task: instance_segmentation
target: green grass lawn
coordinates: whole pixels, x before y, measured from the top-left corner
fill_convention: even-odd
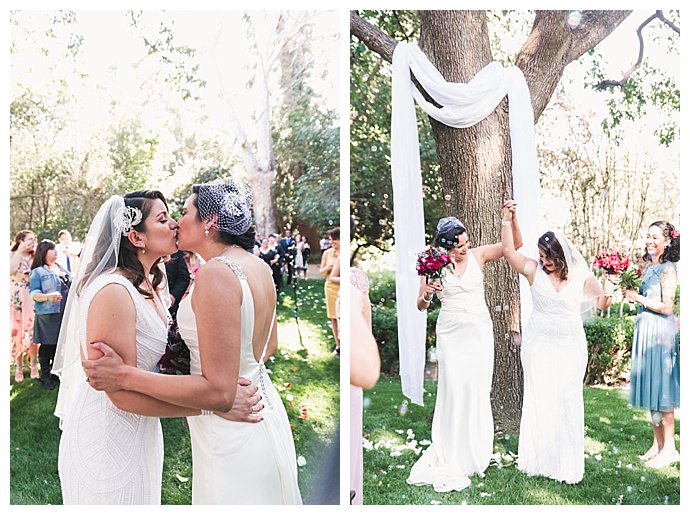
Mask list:
[[[623,504],[680,504],[680,464],[655,471],[644,466],[637,457],[648,449],[651,443],[651,423],[647,412],[628,407],[625,392],[617,389],[585,388],[586,459],[584,479],[579,485],[567,485],[542,477],[529,477],[516,469],[518,439],[516,435],[498,433],[494,440],[494,458],[483,477],[473,476],[471,486],[461,492],[436,493],[431,486],[413,486],[406,483],[410,468],[418,458],[417,451],[428,448],[431,438],[431,418],[435,399],[436,383],[426,383],[425,406],[407,405],[407,410],[400,408],[404,400],[399,380],[382,377],[375,389],[365,392],[364,435],[364,499],[366,504],[484,504],[500,505],[521,504],[594,504],[600,505]],[[680,421],[676,419],[676,435],[680,434]]]
[[[299,325],[295,319],[294,289],[289,288],[281,295],[278,310],[280,348],[267,365],[273,382],[280,391],[292,426],[297,455],[305,458],[306,464],[299,468],[299,483],[303,499],[307,502],[316,492],[322,461],[332,441],[334,432],[339,422],[339,359],[331,355],[333,339],[326,313],[322,279],[309,279],[298,284],[298,305]],[[45,391],[37,380],[28,380],[28,369],[23,383],[15,384],[11,376],[10,407],[10,504],[62,504],[57,465],[60,432],[57,418],[52,415],[58,391]],[[165,448],[162,495],[162,504],[190,504],[192,468],[189,433],[182,419],[162,419]],[[302,408],[306,408],[306,419],[299,419]]]

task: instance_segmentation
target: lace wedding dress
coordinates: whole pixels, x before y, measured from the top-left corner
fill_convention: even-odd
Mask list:
[[[473,474],[483,474],[489,464],[493,449],[493,420],[490,399],[494,353],[493,325],[486,304],[484,294],[483,273],[474,255],[470,250],[466,269],[461,278],[448,273],[443,280],[442,306],[436,324],[438,367],[438,387],[432,427],[432,443],[412,468],[407,482],[416,485],[432,485],[437,492],[461,491],[471,484],[469,476]]]
[[[230,267],[239,279],[242,289],[241,320],[241,343],[239,375],[258,385],[264,408],[261,413],[263,421],[256,423],[229,421],[215,415],[188,417],[192,443],[193,471],[192,504],[302,504],[298,486],[296,456],[291,429],[284,406],[266,371],[263,360],[267,342],[264,346],[261,360],[257,362],[254,356],[252,341],[254,330],[254,305],[252,295],[245,276],[238,264],[221,255],[215,259],[221,261]],[[191,292],[180,304],[178,312],[178,324],[180,333],[190,350],[190,368],[192,374],[201,374],[200,356],[195,315],[191,307]]]
[[[533,312],[523,332],[521,357],[524,374],[524,393],[518,451],[518,469],[530,475],[540,475],[573,484],[581,481],[584,471],[584,420],[583,383],[587,362],[587,345],[580,312],[585,295],[583,286],[590,273],[583,267],[569,267],[569,277],[566,285],[558,292],[540,265],[536,271],[531,290],[533,302]]]
[[[59,447],[58,467],[64,504],[160,504],[163,460],[163,438],[159,419],[122,411],[111,402],[105,392],[93,390],[85,380],[75,383],[70,417],[65,420]],[[153,371],[167,346],[167,326],[152,307],[127,279],[120,275],[112,273],[99,276],[82,292],[79,337],[82,343],[86,340],[86,323],[89,305],[98,291],[110,284],[119,284],[125,287],[133,299],[136,311],[136,336],[137,368]]]

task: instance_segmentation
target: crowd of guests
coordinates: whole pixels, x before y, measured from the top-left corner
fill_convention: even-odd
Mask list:
[[[78,258],[81,246],[78,242],[72,242],[70,233],[64,229],[58,235],[58,244],[48,238],[38,242],[35,233],[29,230],[23,230],[16,233],[10,253],[11,305],[11,361],[15,367],[14,377],[16,383],[24,380],[25,357],[29,362],[30,378],[40,379],[43,387],[50,390],[55,388],[57,378],[51,374],[60,327],[73,272],[78,266]]]
[[[291,229],[285,229],[282,239],[276,234],[270,234],[263,237],[257,233],[254,249],[254,254],[261,258],[272,268],[273,278],[277,293],[280,293],[284,285],[291,286],[299,279],[307,279],[309,259],[311,255],[311,247],[306,236],[299,233],[293,236]]]

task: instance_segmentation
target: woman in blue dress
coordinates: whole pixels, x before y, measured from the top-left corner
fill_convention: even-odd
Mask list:
[[[678,281],[675,263],[680,260],[680,237],[673,225],[665,221],[657,221],[650,226],[647,233],[645,261],[650,261],[643,272],[642,281],[638,291],[630,290],[624,291],[625,299],[639,304],[633,339],[630,387],[630,402],[632,406],[650,409],[653,426],[653,443],[649,450],[640,457],[649,467],[660,468],[680,460],[675,444],[674,409],[679,407],[680,388],[679,383],[679,367],[678,328],[674,310],[675,293]]]

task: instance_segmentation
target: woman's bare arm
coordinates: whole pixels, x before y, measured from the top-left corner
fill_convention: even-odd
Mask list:
[[[102,376],[110,379],[110,387],[136,391],[172,404],[192,408],[225,412],[231,409],[236,395],[240,356],[241,305],[242,295],[239,280],[227,266],[219,262],[209,262],[199,270],[192,296],[192,306],[196,317],[202,374],[185,376],[159,374],[132,367],[113,366],[112,361],[90,360],[84,363],[90,374],[99,375],[99,368],[111,366],[109,374],[103,371]],[[100,389],[111,389],[107,386]]]
[[[135,326],[136,314],[134,304],[131,297],[125,287],[119,284],[109,284],[103,288],[96,294],[89,307],[87,318],[87,325],[86,336],[88,342],[105,341],[121,356],[124,363],[136,367],[136,331]],[[135,392],[123,390],[105,392],[116,407],[122,410],[148,416],[169,417],[191,416],[200,414],[200,410],[181,407]],[[101,356],[102,352],[92,346],[88,346],[87,350],[89,359],[95,359]]]

